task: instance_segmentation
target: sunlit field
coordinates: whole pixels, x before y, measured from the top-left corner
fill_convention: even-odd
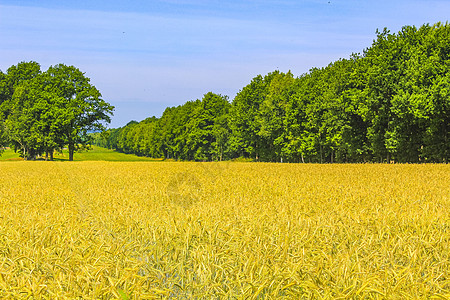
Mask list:
[[[161,159],[154,159],[146,157],[129,154],[120,153],[116,151],[100,147],[93,145],[91,145],[89,150],[75,152],[74,157],[75,161],[137,161],[161,161]],[[20,154],[15,152],[11,149],[6,149],[0,156],[0,161],[11,161],[24,160],[20,156]],[[55,161],[69,161],[69,155],[67,149],[65,149],[61,152],[55,151],[54,156]],[[45,160],[45,157],[38,157],[38,160]]]
[[[248,299],[334,299],[338,298],[383,299],[406,299],[410,298],[447,299],[450,295],[450,165],[324,165],[239,163],[86,162],[18,162],[0,162],[0,299]]]

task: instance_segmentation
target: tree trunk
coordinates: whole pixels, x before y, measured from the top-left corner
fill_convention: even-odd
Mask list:
[[[73,143],[69,143],[68,147],[69,151],[69,161],[73,161],[74,151],[74,145]]]
[[[54,159],[53,154],[54,156],[54,149],[52,149],[49,151],[50,155],[50,161],[53,161]]]
[[[322,165],[323,161],[323,154],[322,145],[320,145],[320,162]]]

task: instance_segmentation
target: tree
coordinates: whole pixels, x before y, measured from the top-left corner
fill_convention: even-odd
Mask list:
[[[259,108],[256,118],[258,125],[258,129],[257,134],[265,145],[266,145],[261,152],[261,158],[266,161],[279,161],[288,156],[283,149],[287,141],[286,111],[289,99],[294,91],[292,88],[295,82],[292,72],[284,73],[276,71],[267,76],[266,94]]]
[[[24,82],[28,80],[32,79],[38,76],[42,73],[40,67],[39,63],[32,61],[28,62],[21,62],[8,68],[6,74],[0,73],[0,105],[5,104],[11,99],[16,88]]]
[[[9,68],[6,74],[1,73],[0,84],[0,143],[10,143],[15,149],[20,151],[25,158],[30,158],[36,156],[38,149],[39,137],[37,125],[35,123],[35,115],[40,116],[39,108],[35,107],[33,102],[37,95],[41,90],[38,80],[42,74],[39,63],[32,62],[22,62]]]
[[[410,59],[404,63],[405,75],[400,80],[398,93],[394,97],[392,101],[392,109],[393,116],[389,133],[395,153],[399,161],[410,162],[427,161],[444,162],[449,159],[450,149],[448,138],[450,120],[449,113],[450,104],[449,89],[449,82],[450,26],[439,23],[433,26],[425,25],[418,29],[410,26],[403,27],[399,35]]]
[[[379,33],[370,48],[365,49],[362,55],[354,54],[348,59],[340,59],[323,68],[315,68],[295,79],[289,71],[286,75],[278,71],[254,77],[249,84],[239,91],[230,106],[225,97],[211,93],[205,94],[202,100],[190,101],[177,107],[167,108],[162,117],[151,122],[151,126],[141,124],[131,125],[112,131],[107,142],[111,145],[124,145],[136,154],[157,155],[169,158],[192,160],[219,160],[241,156],[263,161],[284,161],[303,162],[362,162],[371,161],[388,162],[392,159],[401,162],[448,162],[450,154],[449,130],[450,122],[450,27],[448,23],[431,25],[426,24],[418,29],[413,26],[406,26],[398,33],[392,34],[386,29]]]
[[[89,141],[88,133],[92,131],[105,129],[103,122],[110,122],[110,116],[115,108],[101,98],[101,93],[90,83],[90,79],[83,74],[80,70],[73,66],[67,66],[63,64],[59,64],[48,69],[47,73],[50,77],[47,89],[57,95],[53,104],[56,110],[54,122],[59,131],[58,133],[63,139],[64,143],[68,145],[69,155],[69,160],[72,161],[74,152],[80,145],[86,145]]]
[[[6,74],[0,71],[0,155],[1,155],[4,149],[4,148],[7,144],[7,138],[5,130],[4,117],[1,110],[2,104],[4,101],[6,97],[5,93],[6,91]]]
[[[0,73],[0,144],[5,140],[1,137],[7,136],[10,144],[17,150],[21,152],[26,159],[32,159],[44,152],[52,158],[53,150],[68,145],[69,151],[69,160],[73,160],[73,153],[77,147],[85,145],[88,141],[88,131],[103,129],[103,122],[109,122],[113,107],[100,98],[101,94],[78,69],[72,66],[68,67],[62,64],[50,68],[45,72],[41,72],[39,63],[33,62],[21,62],[17,66],[13,66],[8,69],[6,74]]]
[[[265,143],[265,132],[261,130],[261,108],[269,92],[269,86],[271,81],[281,73],[279,71],[275,71],[264,76],[259,75],[253,78],[251,82],[238,93],[232,102],[232,106],[230,110],[230,127],[232,131],[230,146],[238,155],[245,157],[254,157],[257,161],[262,157],[267,160],[270,146]]]
[[[198,160],[222,160],[226,148],[227,140],[229,133],[227,117],[230,105],[227,97],[210,92],[205,94],[190,121],[191,125],[190,135],[195,137],[195,151],[194,158]]]
[[[36,77],[32,79],[22,82],[15,90],[12,98],[9,103],[9,115],[5,122],[10,141],[13,147],[21,153],[25,159],[34,159],[44,151],[48,153],[49,148],[55,148],[54,139],[54,131],[51,127],[52,115],[52,105],[53,95],[45,91],[42,85],[42,77]]]

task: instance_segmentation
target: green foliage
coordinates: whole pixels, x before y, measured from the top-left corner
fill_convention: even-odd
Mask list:
[[[0,76],[0,117],[0,144],[7,137],[9,144],[26,159],[35,159],[37,155],[44,153],[51,156],[54,150],[68,146],[71,160],[74,152],[79,146],[83,147],[89,142],[88,131],[105,129],[102,122],[109,122],[113,107],[103,100],[100,93],[78,69],[72,66],[66,66],[62,64],[49,68],[46,72],[41,72],[39,64],[32,62],[23,62],[8,69],[7,73]]]
[[[193,160],[202,161],[221,160],[229,158],[229,140],[230,130],[228,126],[228,112],[231,106],[227,97],[209,92],[201,100],[191,101],[177,107],[167,108],[160,119],[154,117],[138,122],[132,121],[122,128],[110,129],[102,133],[92,134],[94,144],[115,149],[121,152],[151,157],[182,160]]]
[[[230,104],[227,97],[209,92],[201,100],[189,101],[180,106],[167,108],[159,119],[154,117],[139,122],[133,121],[121,128],[103,131],[102,121],[108,121],[113,108],[101,99],[100,93],[77,68],[58,65],[42,73],[37,63],[21,63],[10,68],[6,74],[0,73],[0,146],[9,143],[29,156],[68,145],[69,152],[93,139],[95,144],[122,152],[151,157],[180,160],[213,161],[239,158],[261,161],[308,162],[406,162],[448,162],[450,155],[449,127],[450,121],[450,24],[437,23],[420,27],[406,26],[395,35],[386,29],[379,31],[372,45],[360,54],[354,54],[348,59],[341,59],[323,68],[314,68],[299,77],[277,71],[254,77],[248,85],[242,88]],[[100,132],[88,135],[92,130]]]
[[[386,29],[377,32],[377,36],[372,45],[361,54],[354,54],[348,59],[341,59],[321,69],[315,68],[297,78],[290,73],[275,71],[264,76],[258,75],[237,94],[230,105],[224,96],[207,93],[202,100],[190,101],[180,106],[167,109],[160,119],[152,118],[139,123],[133,122],[122,128],[109,130],[104,134],[97,134],[96,143],[127,153],[184,160],[216,160],[241,158],[259,161],[314,162],[366,162],[370,161],[427,162],[448,162],[450,154],[449,128],[450,84],[450,25],[439,23],[433,26],[425,25],[418,29],[412,26],[406,26],[397,34],[392,34]]]

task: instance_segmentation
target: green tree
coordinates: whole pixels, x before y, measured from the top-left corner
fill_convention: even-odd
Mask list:
[[[32,158],[39,154],[41,138],[38,131],[43,127],[41,121],[36,121],[36,118],[40,118],[44,104],[47,99],[43,99],[39,106],[35,106],[34,101],[39,98],[38,94],[42,92],[42,87],[39,81],[42,75],[39,64],[35,62],[22,62],[9,68],[6,74],[2,73],[0,83],[0,137],[3,141],[3,143],[8,142],[26,158]]]
[[[4,148],[7,144],[7,139],[4,121],[4,117],[1,109],[2,105],[6,98],[6,83],[7,85],[6,79],[7,75],[0,71],[0,155],[1,155],[4,149]]]
[[[11,100],[15,90],[19,85],[26,81],[34,78],[38,76],[42,73],[40,66],[37,62],[31,61],[29,62],[21,62],[8,68],[6,74],[0,73],[0,107],[4,104],[6,105]],[[3,110],[8,110],[5,106]]]
[[[264,141],[266,134],[264,128],[261,132],[261,106],[269,93],[269,86],[271,81],[281,73],[279,71],[275,71],[264,76],[259,75],[253,78],[251,82],[238,93],[232,102],[232,106],[230,110],[230,128],[232,132],[230,143],[231,149],[238,155],[249,158],[253,158],[260,161],[261,155],[263,159],[268,159],[270,151],[270,146]]]
[[[348,59],[340,59],[323,68],[315,68],[297,78],[290,73],[275,71],[264,76],[258,75],[238,93],[230,105],[225,97],[211,93],[205,94],[202,100],[189,101],[182,105],[166,109],[161,118],[150,122],[141,122],[110,131],[108,143],[137,154],[189,160],[219,160],[241,156],[263,161],[342,162],[389,161],[393,159],[400,162],[448,162],[450,153],[449,131],[450,83],[449,75],[450,29],[449,23],[428,25],[417,28],[405,25],[399,33],[391,34],[386,28],[381,32],[377,31],[377,36],[372,45],[361,54],[354,54]]]
[[[191,145],[191,149],[194,150],[194,159],[199,160],[222,160],[227,146],[226,140],[229,135],[228,122],[227,115],[229,110],[230,104],[227,97],[210,92],[205,94],[189,121],[189,140]]]
[[[266,94],[259,108],[256,118],[258,125],[258,129],[257,134],[266,147],[262,148],[261,158],[266,161],[279,161],[288,156],[283,149],[287,141],[286,111],[289,100],[293,91],[292,87],[295,81],[292,72],[284,73],[276,71],[268,75],[271,77],[267,81]]]
[[[403,62],[408,60],[409,58],[401,41],[397,38],[395,34],[391,34],[386,28],[381,32],[377,31],[377,37],[372,46],[365,51],[364,56],[365,61],[368,65],[367,74],[367,78],[366,97],[364,105],[366,106],[364,118],[369,124],[367,137],[371,144],[371,150],[375,156],[380,161],[390,161],[392,156],[395,152],[395,147],[390,133],[392,132],[391,124],[392,116],[391,103],[394,96],[399,88],[399,81],[404,75],[405,69],[401,66]]]
[[[388,143],[399,161],[407,162],[430,161],[448,161],[449,147],[448,136],[450,119],[448,114],[449,108],[449,60],[450,26],[439,23],[433,26],[425,25],[418,29],[411,26],[404,26],[398,36],[405,49],[410,60],[405,61],[402,66],[405,70],[405,75],[400,79],[398,92],[392,99],[392,118],[388,135]]]
[[[88,131],[99,130],[104,130],[104,122],[110,122],[110,116],[115,108],[101,98],[101,93],[90,83],[90,79],[83,74],[80,70],[73,66],[67,66],[63,64],[50,67],[47,72],[51,79],[48,89],[57,95],[53,104],[57,111],[55,123],[59,129],[59,134],[63,139],[69,150],[69,160],[73,160],[74,151],[80,146],[86,145],[89,141]]]

